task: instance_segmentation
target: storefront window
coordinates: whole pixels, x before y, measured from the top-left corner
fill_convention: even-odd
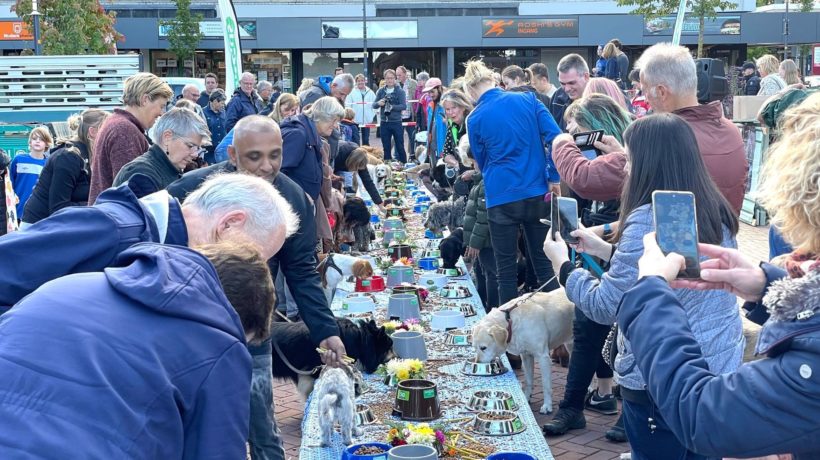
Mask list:
[[[250,72],[257,76],[257,81],[265,80],[274,83],[282,81],[283,88],[286,92],[291,89],[291,56],[290,52],[282,51],[255,51],[249,54],[243,54],[243,71]]]
[[[303,52],[303,72],[304,78],[315,78],[322,75],[334,75],[335,68],[339,66],[339,53],[334,51],[335,52]]]
[[[537,62],[541,62],[541,50],[537,48],[511,49],[487,49],[467,48],[455,50],[455,73],[457,77],[464,75],[465,68],[462,64],[474,59],[481,58],[488,67],[500,71],[510,65],[517,65],[524,68]]]
[[[439,50],[401,50],[399,51],[377,51],[372,53],[373,64],[372,71],[375,82],[379,82],[383,77],[383,72],[388,69],[394,69],[399,66],[402,65],[408,69],[414,78],[420,72],[424,71],[429,73],[433,77],[440,77],[441,59]]]

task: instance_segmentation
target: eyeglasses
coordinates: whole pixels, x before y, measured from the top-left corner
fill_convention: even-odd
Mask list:
[[[202,146],[185,140],[184,138],[178,137],[177,138],[178,140],[179,138],[190,151],[194,151],[198,154],[196,155],[202,157],[206,151]]]

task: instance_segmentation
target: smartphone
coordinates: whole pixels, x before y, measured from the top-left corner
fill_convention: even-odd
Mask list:
[[[675,191],[656,191],[652,193],[653,212],[657,241],[661,250],[666,254],[673,252],[680,254],[685,258],[685,267],[679,274],[679,278],[694,279],[700,279],[697,219],[695,197],[691,192]]]
[[[603,153],[594,147],[594,143],[601,140],[604,134],[602,130],[598,130],[596,131],[577,133],[573,135],[576,146],[578,146],[582,154],[589,160],[593,160]]]
[[[552,240],[555,240],[555,234],[559,227],[559,217],[558,204],[557,202],[558,198],[555,193],[551,195],[550,207],[551,211],[550,216],[550,231]]]
[[[578,206],[576,200],[572,198],[562,197],[557,198],[559,217],[553,222],[558,222],[558,229],[565,242],[575,244],[580,240],[570,234],[579,228]]]

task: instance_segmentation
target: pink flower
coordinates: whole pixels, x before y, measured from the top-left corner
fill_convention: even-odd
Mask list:
[[[446,438],[444,434],[444,433],[439,430],[436,430],[435,433],[436,438],[439,443],[443,445],[446,443]]]

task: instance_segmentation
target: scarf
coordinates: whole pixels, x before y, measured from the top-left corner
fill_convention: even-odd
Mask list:
[[[5,188],[5,194],[6,214],[4,217],[7,234],[8,233],[18,230],[18,217],[16,214],[16,207],[18,203],[18,199],[14,192],[14,190],[9,175],[9,171],[7,168],[2,175],[3,177],[3,181],[0,185]]]
[[[785,267],[791,279],[792,278],[802,278],[807,272],[815,270],[820,270],[820,258],[818,255],[810,253],[806,254],[795,251],[789,255],[785,262]]]

